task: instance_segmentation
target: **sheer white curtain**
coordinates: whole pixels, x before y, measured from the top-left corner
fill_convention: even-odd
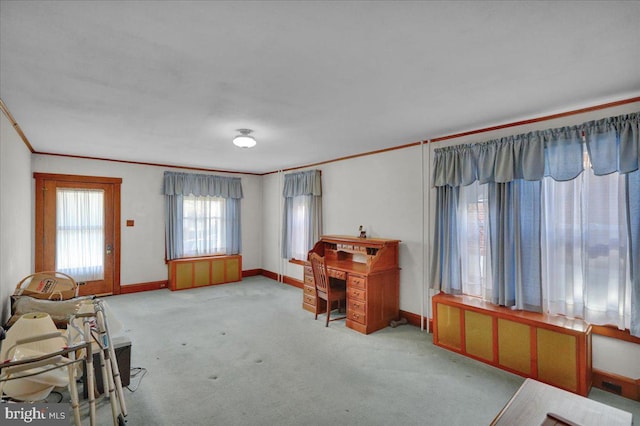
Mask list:
[[[489,245],[488,200],[488,184],[479,184],[477,180],[469,185],[460,187],[457,217],[458,221],[458,246],[461,259],[461,271],[460,278],[462,282],[462,289],[463,293],[488,299],[491,297],[491,255]]]
[[[99,280],[103,278],[104,270],[104,192],[99,190],[63,189],[58,187],[56,195],[57,199],[56,226],[56,270],[67,274],[79,281]]]
[[[294,259],[306,259],[310,245],[312,248],[314,241],[310,241],[312,235],[311,228],[312,224],[310,222],[309,217],[311,209],[311,205],[313,197],[310,195],[301,195],[292,198],[292,217],[291,232],[292,236],[291,241],[291,254]]]
[[[226,253],[226,230],[225,226],[226,218],[225,199],[220,197],[194,196],[184,196],[183,201],[183,220],[182,224],[183,248],[183,256],[197,256],[215,254],[222,254]]]
[[[630,304],[631,284],[628,253],[627,222],[625,215],[625,176],[615,173],[597,177],[590,167],[585,167],[585,171],[575,179],[567,182],[558,182],[548,177],[543,180],[542,231],[542,283],[545,308],[552,314],[558,313],[573,317],[580,317],[594,324],[614,324],[622,329],[630,327]]]
[[[587,166],[581,175],[571,181],[557,181],[549,177],[544,178],[541,197],[542,210],[541,219],[541,257],[543,310],[550,313],[582,318],[594,324],[614,324],[622,329],[630,328],[631,294],[630,261],[628,257],[627,221],[625,215],[625,177],[617,173],[596,177],[587,161]],[[491,252],[489,248],[488,198],[487,185],[475,182],[460,188],[457,218],[462,293],[491,300],[492,291]]]

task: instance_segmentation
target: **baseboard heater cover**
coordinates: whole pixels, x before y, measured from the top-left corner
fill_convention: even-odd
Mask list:
[[[234,282],[242,280],[242,255],[225,255],[219,256],[202,257],[172,260],[168,261],[169,277],[169,290],[180,290],[192,288]]]
[[[433,297],[434,328],[433,326],[434,344],[513,373],[547,383],[584,396],[587,395],[592,385],[592,326],[581,320],[532,312],[516,311],[484,302],[478,298],[466,296],[453,296],[442,293]]]

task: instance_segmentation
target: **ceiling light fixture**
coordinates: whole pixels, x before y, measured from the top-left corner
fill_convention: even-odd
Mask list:
[[[249,135],[253,131],[250,129],[236,129],[241,134],[233,137],[233,144],[239,147],[244,148],[250,148],[256,145],[256,141],[255,138]]]

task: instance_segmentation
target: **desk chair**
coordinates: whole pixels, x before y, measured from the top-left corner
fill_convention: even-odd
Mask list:
[[[341,303],[344,299],[346,306],[346,283],[339,284],[335,282],[332,283],[329,277],[326,264],[324,258],[315,253],[310,253],[309,258],[312,268],[314,277],[316,296],[316,301],[322,299],[326,301],[326,328],[330,321],[347,318],[345,316],[338,318],[330,319],[330,313],[332,309],[333,302],[337,301],[340,312]],[[318,308],[316,305],[315,316],[316,321],[318,316]]]

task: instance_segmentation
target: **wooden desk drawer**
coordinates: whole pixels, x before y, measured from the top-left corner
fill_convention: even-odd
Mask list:
[[[304,266],[304,275],[307,276],[313,277],[313,273],[312,268],[311,266]]]
[[[350,299],[356,299],[361,301],[364,302],[366,301],[366,291],[363,289],[356,287],[348,287],[347,290],[347,298]]]
[[[310,295],[314,297],[315,297],[315,287],[305,285],[303,290],[305,295]]]
[[[353,321],[357,322],[361,324],[366,325],[366,315],[362,312],[352,310],[348,308],[347,311],[347,318]]]
[[[315,287],[314,277],[305,274],[304,279],[304,284],[310,286]]]
[[[315,295],[310,295],[305,293],[303,297],[303,303],[310,304],[308,305],[316,306],[316,299]]]
[[[348,285],[350,286],[354,286],[362,289],[366,289],[366,278],[364,277],[359,276],[355,275],[349,275],[348,281]]]
[[[366,302],[360,300],[354,299],[349,299],[347,303],[347,309],[351,312],[357,312],[363,315],[365,314],[366,310]]]
[[[338,270],[332,269],[328,269],[328,275],[331,277],[336,278],[341,280],[345,280],[347,279],[347,275],[346,272]]]

